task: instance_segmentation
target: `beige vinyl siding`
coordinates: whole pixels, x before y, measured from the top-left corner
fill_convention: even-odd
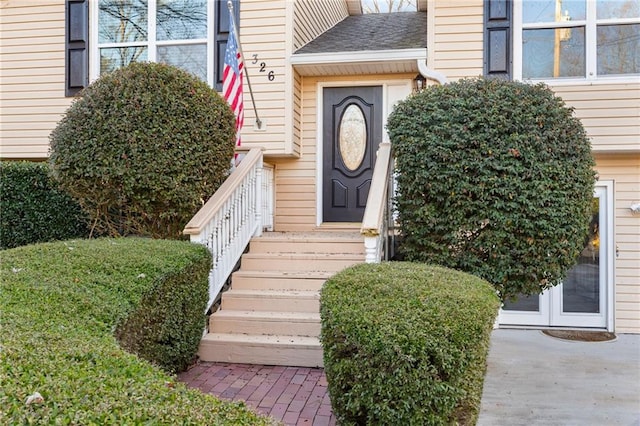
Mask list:
[[[287,1],[240,0],[240,40],[245,58],[245,66],[249,74],[258,114],[266,128],[262,130],[255,129],[255,115],[246,78],[244,86],[244,96],[245,118],[242,133],[242,144],[248,146],[261,146],[265,148],[265,156],[298,156],[299,147],[293,141],[293,135],[291,131],[292,91],[292,71],[287,61],[287,32],[291,30],[288,25],[287,15],[291,9]],[[274,79],[269,81],[269,72],[273,72]],[[262,63],[264,63],[264,71],[260,72]]]
[[[575,108],[576,116],[580,118],[592,142],[594,152],[621,151],[640,151],[640,82],[632,83],[559,86],[552,86],[553,90],[570,106]]]
[[[615,259],[615,330],[619,333],[640,333],[640,215],[632,213],[629,207],[633,204],[640,202],[640,153],[633,154],[604,154],[596,155],[596,168],[601,180],[614,180],[615,236],[614,243],[617,249],[617,255]]]
[[[450,80],[455,80],[466,77],[475,77],[483,74],[483,0],[440,0],[429,3],[429,13],[434,17],[428,21],[431,26],[428,44],[428,61],[429,67],[443,74]]]
[[[64,74],[64,2],[57,0],[1,0],[0,9],[0,157],[8,159],[43,159],[47,157],[49,144],[48,136],[70,104],[71,99],[64,96],[65,79]]]
[[[294,8],[293,52],[294,52],[348,16],[348,11],[346,1],[342,0],[296,0]]]

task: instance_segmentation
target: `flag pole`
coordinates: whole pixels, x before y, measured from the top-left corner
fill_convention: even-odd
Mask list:
[[[259,117],[255,102],[249,75],[247,68],[243,51],[237,34],[238,28],[235,21],[235,16],[233,12],[233,5],[231,0],[228,0],[227,3],[228,9],[230,13],[230,19],[232,24],[236,30],[234,33],[236,40],[236,44],[243,61],[245,64],[244,69],[247,82],[255,115],[255,121],[258,129],[262,129],[262,122]]]

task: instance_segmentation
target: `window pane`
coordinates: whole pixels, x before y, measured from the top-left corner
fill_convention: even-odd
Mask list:
[[[610,25],[597,27],[597,71],[598,75],[622,74],[640,73],[640,24],[633,24],[629,25]]]
[[[205,44],[199,44],[195,45],[164,46],[158,47],[157,56],[157,61],[176,66],[195,75],[204,81],[207,81],[207,53]]]
[[[637,18],[640,17],[640,0],[597,0],[597,19],[633,18]]]
[[[147,47],[143,46],[137,47],[115,48],[100,48],[100,74],[111,72],[119,68],[127,65],[133,62],[147,61]]]
[[[575,27],[571,28],[557,29],[523,30],[523,78],[531,78],[535,79],[561,77],[585,77],[585,42],[584,27]]]
[[[207,37],[207,5],[206,0],[157,0],[157,40],[177,40],[198,39]]]
[[[556,22],[567,20],[582,20],[586,19],[586,0],[543,0],[539,1],[523,1],[523,23]],[[566,16],[570,19],[562,19],[558,16]]]
[[[147,0],[99,0],[99,43],[115,43],[141,41],[147,41],[147,29],[148,17]]]

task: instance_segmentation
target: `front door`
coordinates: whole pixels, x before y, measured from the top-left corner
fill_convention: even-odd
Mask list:
[[[517,302],[506,303],[500,313],[499,321],[500,325],[518,325],[605,328],[610,328],[611,324],[608,324],[609,297],[612,275],[612,239],[610,233],[611,209],[611,185],[598,183],[594,195],[589,237],[575,267],[571,269],[561,284],[538,295],[520,298]]]
[[[364,87],[343,87],[323,89],[323,205],[323,222],[361,222],[362,220],[371,182],[377,148],[382,139],[382,86],[368,86]]]

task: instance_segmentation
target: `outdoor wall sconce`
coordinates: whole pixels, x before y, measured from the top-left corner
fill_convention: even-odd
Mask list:
[[[426,86],[426,78],[420,73],[416,75],[416,76],[413,80],[413,89],[414,93],[416,93],[422,91]]]
[[[632,213],[635,214],[640,214],[640,203],[636,203],[634,204],[633,204],[629,207]]]

